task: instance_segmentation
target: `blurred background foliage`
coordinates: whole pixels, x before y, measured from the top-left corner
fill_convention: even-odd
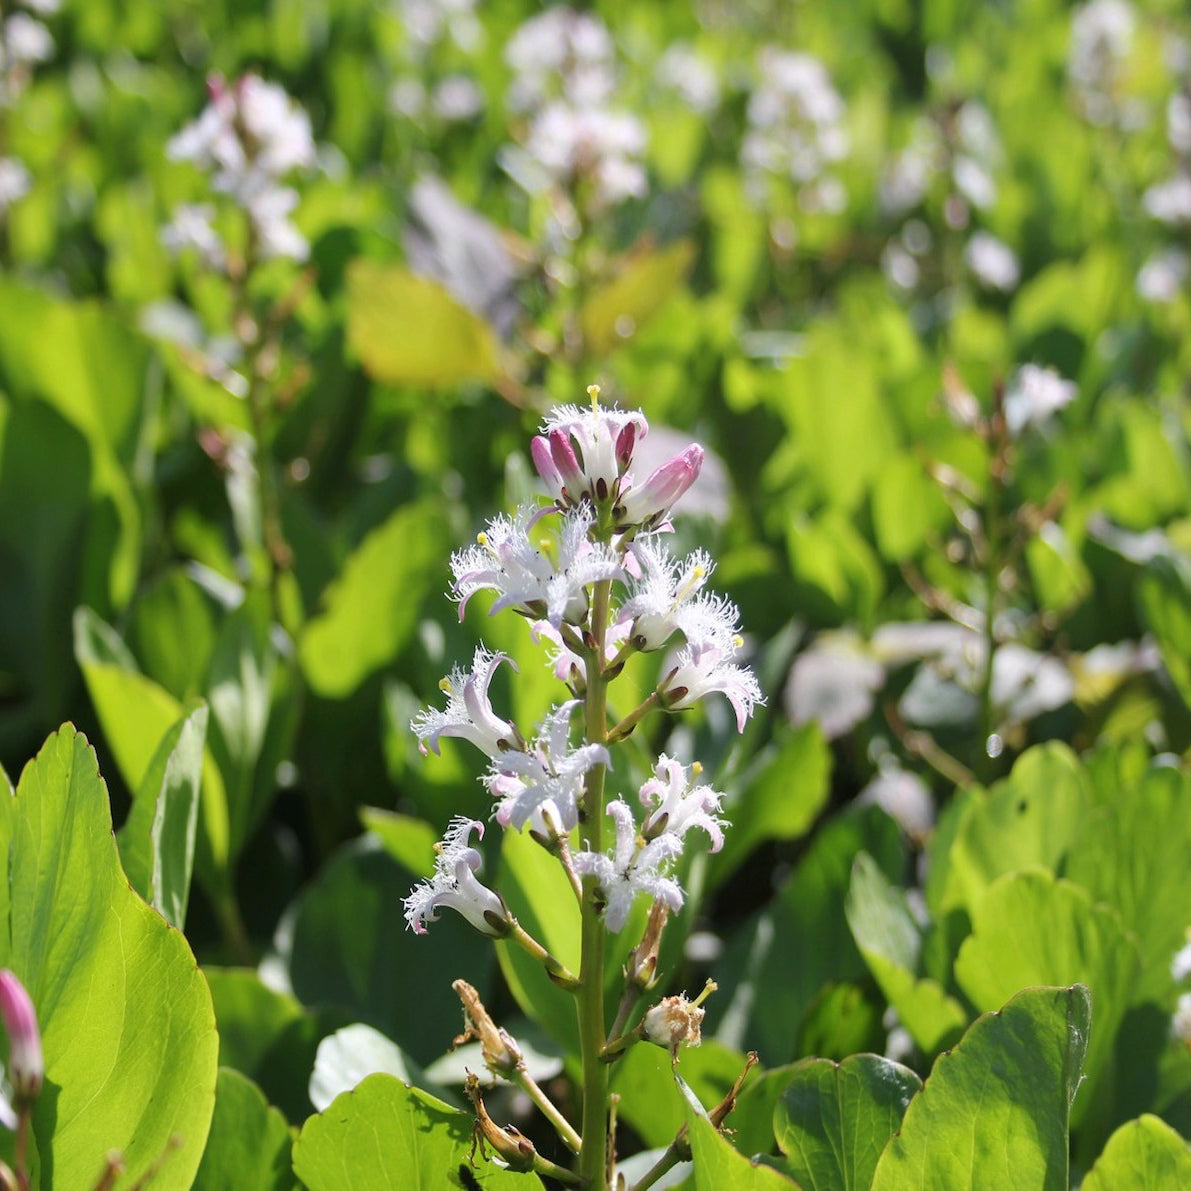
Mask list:
[[[97,747],[118,822],[161,775],[163,739],[205,703],[195,898],[180,910],[214,993],[223,1061],[252,1076],[293,1121],[311,1108],[301,1090],[320,1038],[353,1021],[384,1031],[419,1065],[445,1051],[457,1012],[444,995],[455,975],[497,989],[489,950],[455,921],[416,941],[401,930],[398,906],[448,816],[488,810],[465,757],[419,758],[407,722],[479,636],[517,659],[516,717],[527,724],[557,696],[522,626],[457,616],[445,599],[449,555],[485,518],[535,490],[524,447],[546,408],[600,382],[607,398],[646,412],[658,447],[698,439],[711,453],[676,535],[717,555],[716,586],[738,602],[768,702],[739,743],[722,708],[706,708],[693,729],[651,724],[641,751],[699,752],[731,797],[729,845],[697,872],[669,966],[679,983],[709,970],[737,974],[711,1008],[722,1048],[760,1047],[766,1063],[887,1046],[893,1005],[920,1059],[1009,994],[960,951],[963,940],[996,938],[976,889],[1034,863],[1116,905],[1156,982],[1116,1000],[1111,1020],[1173,1012],[1177,987],[1165,968],[1191,918],[1184,891],[1157,928],[1114,898],[1095,848],[1017,819],[1021,866],[990,859],[997,799],[1049,797],[1051,763],[1068,775],[1074,818],[1111,801],[1111,770],[1148,790],[1182,778],[1191,735],[1191,472],[1188,455],[1191,180],[1191,24],[1180,3],[910,2],[597,4],[584,11],[611,35],[601,57],[608,108],[634,121],[622,167],[640,170],[615,197],[601,196],[593,166],[547,177],[510,46],[535,9],[519,0],[256,0],[246,3],[67,1],[44,18],[54,46],[28,67],[7,56],[0,156],[23,163],[26,190],[0,205],[0,760],[13,777],[58,723],[72,719]],[[308,259],[261,262],[242,284],[162,241],[174,210],[205,195],[201,173],[164,149],[206,103],[205,79],[251,71],[282,86],[310,115],[317,160],[294,184]],[[1090,1159],[1112,1124],[1146,1107],[1186,1113],[1191,1061],[1149,1022],[1148,1068],[1115,1106],[1107,1090],[1092,1108]],[[652,1074],[624,1066],[624,1119],[647,1140],[667,1133],[648,1117]],[[1029,391],[1024,364],[1073,384],[1051,412],[1010,413]],[[866,919],[876,905],[899,917],[916,942],[898,956]],[[709,1046],[690,1062],[726,1088],[738,1068]],[[493,1004],[534,1003],[511,966]],[[1037,874],[1011,896],[1053,906]],[[217,227],[233,248],[244,232],[223,212]],[[1144,856],[1152,828],[1120,835]]]

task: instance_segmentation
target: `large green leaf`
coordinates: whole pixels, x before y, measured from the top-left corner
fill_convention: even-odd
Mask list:
[[[573,973],[578,974],[580,967],[580,916],[577,901],[560,863],[526,832],[506,831],[502,843],[499,889],[509,908],[523,928]],[[553,983],[541,964],[518,946],[502,941],[495,945],[501,969],[523,1012],[546,1028],[566,1049],[578,1052],[577,1022],[574,996]]]
[[[203,968],[212,995],[219,1035],[219,1066],[230,1067],[251,1078],[262,1089],[268,1100],[282,1111],[290,1122],[301,1123],[313,1108],[308,1096],[308,1083],[321,1038],[346,1020],[324,1020],[303,1008],[293,996],[269,989],[254,969]]]
[[[128,817],[117,836],[123,868],[133,888],[172,925],[182,930],[185,924],[194,854],[208,711],[201,703],[166,731],[145,774]]]
[[[1186,813],[1191,795],[1191,778],[1171,768],[1154,768],[1132,789],[1117,789],[1114,800],[1089,817],[1083,834],[1069,856],[1063,875],[1090,891],[1095,899],[1116,908],[1141,949],[1143,968],[1135,995],[1164,1001],[1171,990],[1170,958],[1184,943],[1186,929],[1191,920],[1191,885],[1186,876],[1187,857],[1191,855],[1191,817]]]
[[[663,1048],[650,1044],[637,1044],[612,1069],[610,1091],[620,1097],[618,1116],[634,1129],[648,1147],[668,1145],[686,1120],[686,1109],[683,1097],[675,1085],[674,1072],[669,1053]],[[745,1056],[711,1039],[696,1047],[682,1050],[680,1068],[682,1078],[704,1106],[709,1109],[722,1101],[744,1069]]]
[[[41,1023],[46,1065],[46,1087],[34,1109],[34,1124],[45,1187],[91,1187],[98,1178],[107,1152],[121,1151],[130,1182],[142,1176],[164,1154],[162,1177],[173,1185],[189,1186],[202,1154],[213,1110],[218,1042],[210,996],[184,938],[132,892],[121,869],[112,835],[107,793],[90,746],[71,726],[52,736],[21,777],[15,798],[0,811],[0,854],[8,856],[0,963],[13,969],[28,987]]]
[[[445,1104],[420,1089],[410,1088],[391,1075],[373,1074],[351,1091],[341,1094],[325,1111],[307,1120],[293,1148],[294,1171],[310,1191],[440,1191],[477,1184],[495,1191],[542,1188],[536,1175],[503,1170],[476,1155],[476,1167],[471,1167],[474,1117]]]
[[[416,935],[403,927],[400,902],[410,891],[411,879],[372,837],[365,837],[339,850],[289,909],[277,933],[278,956],[294,994],[308,1007],[337,1009],[382,1031],[418,1062],[427,1063],[445,1051],[458,1031],[460,1008],[451,990],[452,981],[462,976],[484,993],[492,966],[492,944],[451,911],[430,926],[426,935]]]
[[[774,1112],[774,1129],[777,1142],[787,1158],[787,1169],[807,1191],[867,1191],[879,1158],[893,1133],[898,1129],[908,1105],[923,1083],[913,1071],[880,1056],[862,1053],[838,1063],[825,1059],[811,1059],[795,1065],[793,1076]]]
[[[186,709],[162,687],[140,673],[126,668],[128,659],[121,654],[104,651],[112,645],[109,637],[94,626],[95,614],[88,609],[79,609],[75,618],[75,652],[105,738],[127,787],[134,792],[139,791],[159,746],[166,733],[186,715]],[[211,890],[218,892],[227,888],[230,843],[227,798],[221,775],[207,748],[204,754],[196,860],[200,876]]]
[[[688,1114],[690,1143],[694,1166],[694,1191],[790,1191],[797,1186],[792,1180],[772,1167],[755,1163],[735,1149],[712,1125],[708,1119],[691,1110]]]
[[[1065,744],[1051,743],[1026,751],[1017,761],[1009,777],[985,793],[980,791],[967,799],[953,839],[932,850],[947,875],[938,885],[932,909],[938,914],[959,906],[971,912],[991,882],[1001,875],[1036,865],[1058,873],[1063,858],[1083,827],[1091,802],[1087,781],[1073,752]]]
[[[786,1061],[797,1056],[801,1030],[810,1011],[826,985],[857,979],[868,971],[849,930],[844,907],[854,859],[863,850],[873,856],[889,879],[900,877],[905,851],[897,825],[879,808],[867,807],[845,811],[819,830],[791,877],[782,885],[772,905],[731,941],[716,973],[722,991],[709,1003],[707,1033],[740,1050],[755,1049],[772,1060]]]
[[[314,691],[337,699],[349,694],[369,675],[392,660],[412,636],[424,598],[433,589],[445,583],[447,571],[446,534],[439,509],[428,503],[402,507],[363,540],[322,598],[322,610],[307,625],[300,642],[301,666]]]
[[[291,1168],[292,1139],[285,1117],[269,1104],[260,1090],[252,1081],[233,1069],[219,1068],[215,1107],[209,1137],[192,1191],[233,1191],[240,1188],[256,1191],[289,1191],[298,1187]]]
[[[401,267],[358,258],[348,269],[348,341],[372,377],[390,384],[450,384],[468,380],[493,381],[499,376],[499,345],[492,329],[482,318],[461,304],[438,282],[414,274]]]
[[[870,856],[862,853],[855,861],[846,904],[848,923],[862,955],[890,1005],[896,1010],[902,1024],[925,1054],[932,1054],[957,1039],[968,1023],[968,1013],[938,982],[920,974],[922,939],[903,891],[886,879]]]
[[[975,909],[972,933],[961,946],[955,965],[956,982],[981,1012],[1002,1004],[1014,991],[1033,985],[1078,982],[1088,988],[1095,1012],[1095,1029],[1087,1046],[1086,1067],[1088,1090],[1079,1098],[1074,1115],[1078,1124],[1089,1108],[1094,1087],[1112,1052],[1116,1032],[1131,1001],[1141,962],[1136,945],[1125,931],[1118,914],[1108,906],[1096,905],[1082,887],[1039,870],[1008,874],[994,882]]]
[[[1081,1185],[1081,1191],[1173,1191],[1191,1186],[1191,1148],[1183,1137],[1157,1116],[1145,1114],[1139,1118],[1123,1125],[1116,1130]]]
[[[766,840],[794,840],[807,832],[823,809],[830,794],[832,760],[830,751],[817,723],[811,722],[789,732],[762,758],[741,783],[741,793],[728,804],[726,811],[732,823],[721,852],[710,857],[711,881],[718,884],[734,871],[753,849]]]
[[[1191,709],[1191,564],[1184,559],[1160,556],[1149,562],[1138,585],[1137,596],[1144,621],[1153,633],[1161,651],[1163,662],[1184,703]]]
[[[694,260],[695,246],[690,240],[679,240],[663,248],[634,255],[626,260],[618,276],[590,296],[579,313],[588,352],[595,356],[605,355],[655,313],[683,282]]]
[[[1087,990],[1078,985],[1068,989],[1036,988],[1020,992],[999,1011],[978,1018],[955,1049],[939,1056],[921,1092],[911,1102],[900,1127],[881,1154],[871,1185],[873,1191],[903,1191],[910,1186],[926,1191],[959,1191],[996,1187],[1028,1187],[1051,1191],[1067,1191],[1069,1112],[1079,1081],[1090,1029],[1091,1005]]]

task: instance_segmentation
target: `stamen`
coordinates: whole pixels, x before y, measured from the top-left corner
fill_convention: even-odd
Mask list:
[[[600,386],[597,384],[592,384],[587,387],[587,392],[591,400],[592,408],[593,412],[597,412],[599,405]]]
[[[443,677],[438,684],[440,690],[444,693],[450,695],[452,691],[452,685],[449,677]]]

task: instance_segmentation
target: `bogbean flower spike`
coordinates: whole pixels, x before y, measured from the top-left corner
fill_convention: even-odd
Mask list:
[[[582,925],[582,968],[575,977],[520,926],[499,894],[479,883],[480,854],[469,841],[484,825],[456,817],[438,849],[435,873],[405,899],[408,926],[422,934],[443,905],[457,911],[477,930],[525,949],[545,966],[553,981],[576,994],[583,1053],[584,1139],[539,1092],[530,1094],[578,1157],[580,1174],[592,1187],[607,1183],[607,1066],[630,1045],[647,1037],[671,1049],[699,1043],[697,1001],[676,1028],[675,1007],[686,998],[670,998],[629,1029],[637,1002],[655,984],[659,940],[668,915],[684,906],[679,864],[689,842],[703,835],[711,852],[724,844],[723,795],[699,780],[703,769],[663,753],[634,780],[634,759],[617,757],[617,747],[650,715],[681,711],[716,693],[726,696],[740,731],[763,698],[756,679],[743,662],[738,608],[706,587],[715,565],[706,549],[676,558],[665,541],[674,506],[699,476],[704,450],[694,443],[648,474],[635,467],[635,446],[649,431],[643,414],[602,406],[593,385],[590,407],[561,406],[546,417],[530,448],[546,499],[492,519],[474,543],[452,555],[452,592],[461,620],[474,596],[490,591],[490,615],[510,610],[523,616],[565,692],[534,731],[522,731],[492,694],[493,680],[507,656],[479,646],[468,671],[457,666],[441,684],[447,706],[420,712],[410,723],[423,751],[438,753],[443,736],[465,739],[487,758],[481,782],[492,799],[491,817],[505,830],[526,831],[557,858],[577,899]],[[603,1027],[603,937],[627,929],[639,900],[654,904],[625,974],[624,1001],[610,1032]],[[635,708],[617,706],[614,685],[632,654],[657,653],[656,685]],[[535,1155],[532,1168],[550,1174]]]

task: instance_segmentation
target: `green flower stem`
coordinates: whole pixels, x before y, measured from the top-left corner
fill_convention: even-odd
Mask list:
[[[608,1069],[602,1058],[605,1039],[604,1008],[605,929],[596,899],[598,882],[594,874],[584,878],[581,911],[581,969],[577,1003],[583,1077],[582,1144],[577,1169],[583,1186],[590,1191],[603,1191],[608,1185]],[[602,671],[611,588],[610,579],[595,584],[591,617],[591,647],[585,650],[587,681],[585,697],[585,736],[589,744],[607,743],[607,681]],[[602,852],[604,807],[605,765],[597,764],[587,774],[584,798],[584,824],[591,852]]]
[[[995,761],[989,753],[989,745],[997,725],[993,691],[994,664],[997,645],[996,620],[1002,552],[1001,504],[1008,468],[1008,437],[1003,408],[1003,391],[999,386],[994,395],[994,407],[991,419],[991,456],[988,488],[984,511],[984,536],[985,542],[984,579],[985,612],[984,633],[985,656],[980,688],[980,768],[991,776]]]
[[[581,1177],[536,1153],[533,1158],[532,1168],[534,1172],[551,1178],[565,1185],[574,1186],[582,1186]]]
[[[687,1126],[683,1125],[674,1139],[652,1167],[632,1186],[631,1191],[644,1191],[653,1185],[680,1162],[689,1160],[691,1156]]]
[[[630,735],[640,721],[652,710],[659,706],[660,694],[655,690],[639,705],[616,724],[609,732],[607,738],[609,743],[616,743],[625,739]]]
[[[511,1077],[522,1089],[552,1125],[565,1145],[575,1154],[580,1153],[583,1144],[579,1135],[532,1077],[524,1069],[518,1068],[513,1073]]]
[[[514,918],[510,917],[507,939],[519,946],[543,965],[551,979],[557,984],[569,990],[574,991],[580,989],[581,981],[573,973],[525,930]]]

